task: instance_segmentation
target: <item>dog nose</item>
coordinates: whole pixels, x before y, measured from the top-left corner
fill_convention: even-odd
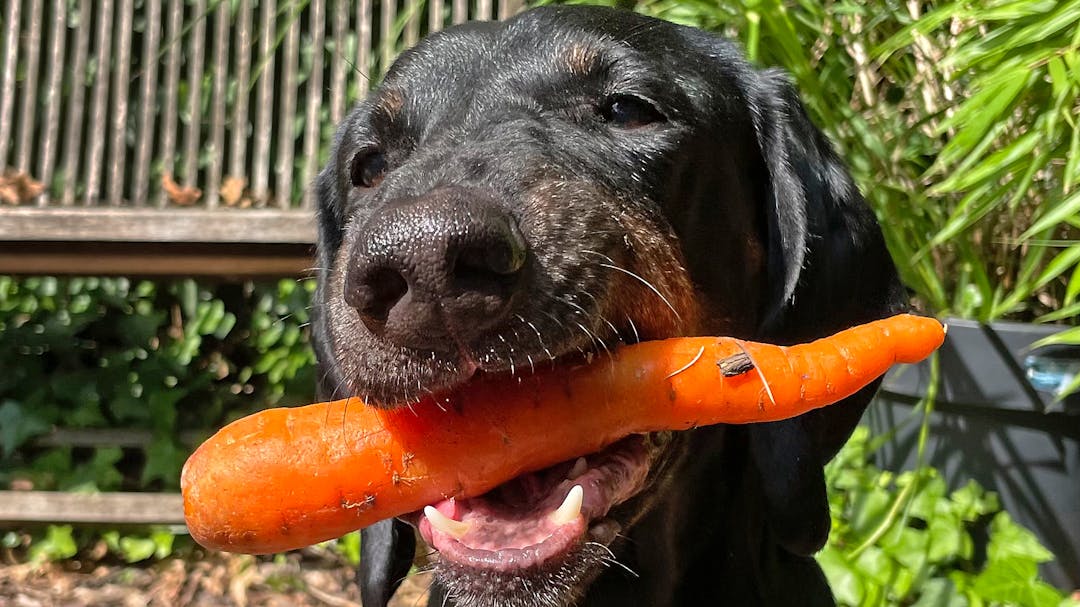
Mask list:
[[[497,204],[493,197],[481,191],[457,187],[439,189],[422,196],[396,201],[380,209],[361,226],[345,280],[344,295],[347,304],[356,309],[365,326],[376,335],[402,347],[452,352],[503,320],[521,283],[528,252],[527,244],[514,218]]]

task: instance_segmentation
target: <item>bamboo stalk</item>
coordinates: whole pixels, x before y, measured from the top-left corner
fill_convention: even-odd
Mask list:
[[[429,33],[436,32],[443,28],[443,19],[445,8],[445,4],[444,0],[429,0]]]
[[[469,5],[468,0],[452,0],[452,23],[457,24],[464,23],[468,18],[468,13]]]
[[[360,97],[369,89],[372,80],[371,76],[372,64],[372,24],[373,0],[359,0],[357,7],[357,27],[358,35],[356,65],[353,67],[366,84],[360,87]]]
[[[381,59],[379,67],[379,73],[384,75],[389,68],[395,55],[395,46],[396,38],[393,31],[397,15],[397,0],[382,0],[381,5],[380,41],[381,53]]]
[[[523,7],[523,0],[499,0],[499,5],[498,18],[501,20],[505,20],[515,15],[521,11]]]
[[[273,112],[275,32],[275,20],[276,8],[274,0],[260,0],[260,18],[257,63],[255,114],[252,148],[252,154],[251,193],[256,203],[261,205],[267,202],[269,194],[270,147]]]
[[[330,84],[329,115],[331,123],[336,125],[343,119],[346,105],[346,65],[345,61],[346,39],[348,34],[349,24],[348,6],[346,0],[333,0],[333,10],[331,22],[331,29],[332,51],[330,63]]]
[[[169,0],[166,19],[165,42],[169,46],[165,57],[164,82],[162,94],[163,105],[161,115],[161,126],[159,134],[162,167],[165,174],[173,175],[176,169],[175,164],[178,104],[177,94],[181,63],[180,52],[182,48],[181,31],[183,19],[183,7],[182,0]],[[164,190],[158,187],[157,206],[164,207],[168,202]]]
[[[50,25],[45,70],[45,112],[43,118],[43,133],[39,141],[37,178],[46,184],[45,194],[39,198],[38,205],[48,204],[56,164],[63,95],[64,55],[67,30],[66,24],[67,14],[65,0],[53,0],[52,20]]]
[[[146,3],[146,28],[143,41],[141,67],[138,77],[140,83],[138,115],[136,121],[136,137],[131,189],[131,202],[133,206],[145,206],[148,197],[150,174],[150,163],[153,150],[154,132],[154,124],[156,109],[157,77],[159,59],[161,28],[161,1],[151,0]]]
[[[119,205],[123,203],[124,194],[123,190],[125,169],[127,162],[127,147],[126,138],[130,75],[133,8],[133,0],[120,0],[119,9],[119,17],[114,35],[115,50],[114,55],[116,59],[113,71],[112,87],[112,106],[110,114],[110,127],[108,153],[106,169],[106,201],[112,205]]]
[[[184,128],[183,145],[183,166],[182,185],[189,188],[197,187],[200,149],[202,93],[201,88],[204,73],[207,8],[206,0],[194,0],[193,7],[194,18],[190,33],[186,55],[187,68],[188,94],[186,111],[187,123]]]
[[[24,80],[22,88],[21,106],[18,115],[18,130],[14,164],[17,171],[25,174],[29,173],[34,140],[35,110],[39,98],[38,77],[41,49],[42,12],[43,12],[42,0],[30,0],[27,17],[28,25],[24,34],[24,58],[23,62]]]
[[[227,101],[226,96],[230,16],[230,5],[228,1],[220,0],[214,13],[214,36],[211,62],[213,71],[212,75],[210,113],[210,144],[207,151],[210,159],[206,172],[206,179],[204,191],[204,202],[207,208],[215,208],[218,204],[220,187],[223,175],[226,110]]]
[[[475,20],[484,21],[491,20],[492,16],[492,0],[477,0],[477,11],[474,17]]]
[[[300,15],[296,7],[291,7],[289,14],[289,23],[282,46],[282,55],[283,63],[280,90],[285,92],[280,99],[278,122],[278,143],[277,150],[275,190],[274,200],[277,206],[284,208],[291,206],[294,173],[296,100],[299,45]]]
[[[89,131],[85,145],[87,156],[83,202],[89,206],[97,204],[100,193],[102,162],[106,139],[104,129],[107,121],[106,117],[109,88],[108,69],[111,58],[111,40],[110,29],[113,19],[113,0],[99,0],[97,21],[95,31],[94,57],[96,62],[90,109]]]
[[[245,161],[248,139],[248,104],[250,92],[251,37],[252,16],[251,0],[239,0],[236,17],[234,21],[234,77],[236,81],[236,97],[233,109],[231,139],[229,150],[229,162],[228,175],[235,179],[244,179],[246,174]]]
[[[302,190],[301,207],[308,209],[314,207],[309,185],[314,178],[319,160],[319,147],[321,136],[319,119],[322,102],[324,47],[325,43],[325,0],[311,0],[309,20],[313,52],[311,70],[306,85],[306,99],[303,150]]]
[[[0,73],[0,172],[7,168],[7,159],[11,138],[11,128],[14,122],[11,115],[14,106],[16,69],[18,56],[19,38],[19,29],[21,6],[21,0],[10,0],[7,6],[4,25],[2,73]]]
[[[90,0],[79,0],[78,19],[71,64],[63,144],[62,160],[63,184],[61,195],[61,205],[69,206],[74,204],[77,192],[80,153],[83,149],[84,105],[86,90],[85,75],[91,28],[90,12]]]
[[[421,14],[421,0],[406,0],[406,8],[407,16],[404,31],[404,48],[410,48],[416,44],[419,34],[419,26]]]

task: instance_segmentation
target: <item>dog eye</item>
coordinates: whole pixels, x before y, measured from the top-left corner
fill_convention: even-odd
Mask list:
[[[654,106],[649,102],[641,98],[629,95],[614,95],[608,99],[600,109],[600,113],[604,120],[618,126],[625,128],[637,128],[653,123],[666,121],[666,117]]]
[[[379,186],[387,169],[387,164],[385,156],[382,152],[376,149],[360,151],[354,157],[351,168],[351,180],[354,186],[369,188]]]

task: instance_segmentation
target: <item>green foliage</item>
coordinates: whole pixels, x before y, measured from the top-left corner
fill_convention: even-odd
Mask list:
[[[128,534],[122,535],[116,531],[108,531],[103,534],[103,538],[109,551],[114,554],[119,555],[126,563],[133,563],[153,558],[159,560],[166,558],[172,554],[175,536],[172,532],[166,529],[152,529],[145,535]]]
[[[30,561],[36,563],[53,560],[58,560],[73,557],[77,552],[77,544],[74,538],[72,525],[50,525],[47,529],[44,538],[34,544],[30,551]]]
[[[244,413],[275,404],[311,401],[314,387],[313,356],[306,339],[307,308],[314,283],[288,280],[266,285],[201,285],[189,280],[163,284],[123,279],[0,278],[0,384],[0,486],[19,480],[40,489],[177,489],[181,465],[190,451],[191,442]],[[144,449],[124,449],[107,444],[85,447],[37,447],[29,442],[55,427],[89,429],[113,428],[130,429],[150,438]]]
[[[360,556],[360,534],[358,531],[349,533],[331,542],[334,550],[350,565],[355,566],[359,564]]]
[[[742,0],[607,0],[653,16],[721,32],[742,42],[755,63],[785,67],[793,76],[813,119],[832,138],[882,222],[886,239],[904,279],[930,310],[988,320],[1000,318],[1070,320],[1080,314],[1080,188],[1080,124],[1080,1],[1027,0],[900,2]]]
[[[898,475],[877,469],[869,463],[874,448],[867,429],[861,426],[826,470],[833,524],[828,545],[818,556],[840,606],[905,605],[956,607],[1003,605],[1030,607],[1078,605],[1038,578],[1037,565],[1054,558],[1032,535],[1001,510],[995,494],[986,492],[974,482],[950,493],[937,471],[928,467]],[[988,533],[988,543],[975,539]]]

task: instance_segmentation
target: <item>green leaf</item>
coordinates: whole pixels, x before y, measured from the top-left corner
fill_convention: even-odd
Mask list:
[[[1067,217],[1080,214],[1080,188],[1058,203],[1046,206],[1047,211],[1029,228],[1018,238],[1021,240],[1026,240],[1038,234],[1063,222]]]
[[[168,557],[172,552],[175,536],[167,530],[153,530],[148,537],[129,535],[114,537],[110,547],[122,556],[126,562],[133,563],[152,558],[161,559]]]
[[[73,529],[71,525],[49,525],[44,538],[33,543],[29,552],[29,560],[34,563],[40,563],[46,561],[55,561],[73,557],[79,551],[73,535]]]
[[[1055,345],[1080,345],[1080,327],[1073,327],[1048,336],[1037,341],[1031,344],[1030,349],[1033,350],[1044,346]]]
[[[1008,512],[999,512],[992,521],[990,529],[991,537],[987,550],[987,554],[990,561],[1005,560],[1015,557],[1026,559],[1033,563],[1044,562],[1053,560],[1053,554],[1040,544],[1034,534],[1014,522]]]
[[[973,589],[986,599],[1020,607],[1039,607],[1056,605],[1065,597],[1051,586],[1038,580],[1037,564],[1033,561],[1020,556],[1009,557],[991,561],[983,572],[978,575]]]
[[[167,487],[174,488],[179,486],[179,480],[180,472],[187,455],[186,451],[180,448],[169,437],[156,437],[147,448],[146,459],[141,478],[144,484],[157,480],[164,482]]]
[[[1069,114],[1066,115],[1073,120],[1068,121],[1071,126],[1071,133],[1069,149],[1065,156],[1065,167],[1063,171],[1062,180],[1065,186],[1064,191],[1067,193],[1080,182],[1080,124]]]
[[[125,536],[119,539],[119,549],[125,561],[129,563],[133,563],[147,559],[154,555],[156,551],[156,546],[153,540],[149,538],[142,538],[130,536]]]
[[[962,103],[951,117],[941,124],[940,131],[945,132],[952,128],[958,127],[957,133],[946,145],[936,162],[937,172],[944,172],[955,160],[969,155],[978,143],[994,130],[1002,127],[999,119],[1012,104],[1031,76],[1031,71],[1024,66],[1018,66],[1009,71],[999,74],[983,89]]]
[[[29,439],[49,431],[50,425],[35,415],[26,413],[20,404],[11,400],[4,400],[0,405],[0,452],[4,458],[9,456],[21,445]]]
[[[1054,259],[1046,265],[1039,277],[1035,281],[1034,287],[1045,285],[1067,271],[1075,268],[1080,259],[1080,243],[1077,243],[1054,256]]]
[[[1043,323],[1050,323],[1073,318],[1080,315],[1080,302],[1076,302],[1068,305],[1055,311],[1036,318],[1034,322]],[[1080,268],[1073,272],[1073,277],[1070,281],[1070,288],[1074,281],[1080,286],[1080,280],[1076,279],[1080,276]],[[1074,297],[1066,297],[1066,302],[1076,298]]]
[[[918,600],[911,604],[911,607],[967,607],[969,603],[958,591],[953,582],[947,578],[932,578],[922,585]]]
[[[360,532],[351,532],[337,539],[334,546],[336,550],[346,561],[350,565],[354,567],[358,565],[360,558]]]
[[[823,569],[838,605],[846,607],[854,607],[864,605],[863,599],[866,594],[862,580],[862,574],[856,570],[842,553],[830,544],[816,555],[816,560]]]

